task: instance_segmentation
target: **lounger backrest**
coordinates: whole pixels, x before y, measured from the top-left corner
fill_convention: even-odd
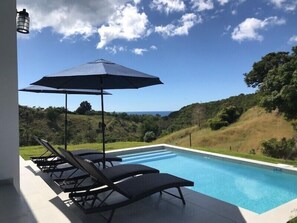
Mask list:
[[[72,165],[80,169],[82,169],[83,168],[74,157],[72,153],[70,151],[66,151],[66,150],[62,148],[58,148],[59,152],[63,155],[65,160]]]
[[[41,142],[44,147],[45,147],[50,151],[57,156],[61,158],[63,158],[49,142],[43,139],[40,139]]]
[[[47,141],[36,136],[33,136],[34,139],[40,144],[46,148],[44,149],[46,149],[52,153],[57,156],[61,156],[60,155]]]
[[[85,159],[82,158],[78,156],[74,156],[75,158],[80,164],[83,168],[85,172],[86,172],[97,181],[106,185],[111,189],[112,189],[124,195],[126,194],[122,191],[109,179],[96,167],[92,161]]]

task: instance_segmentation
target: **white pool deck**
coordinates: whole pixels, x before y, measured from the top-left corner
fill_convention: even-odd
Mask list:
[[[287,203],[279,207],[260,215],[250,211],[184,188],[182,189],[187,204],[184,206],[181,201],[171,196],[164,194],[161,197],[158,193],[138,202],[119,209],[115,213],[112,223],[121,223],[125,222],[134,223],[138,222],[145,223],[162,223],[166,222],[175,223],[185,222],[194,223],[198,222],[207,223],[272,223],[285,223],[290,219],[297,215],[297,199]],[[0,182],[0,222],[7,223],[30,223],[39,222],[44,223],[61,222],[65,223],[69,222],[102,223],[106,222],[99,213],[86,215],[68,200],[68,194],[62,192],[51,180],[46,174],[40,172],[38,168],[30,161],[25,161],[20,157],[20,171],[21,193],[19,194],[15,191],[14,187],[6,182]],[[292,170],[297,169],[287,166],[281,166],[281,168]],[[245,162],[245,159],[237,159],[241,162]],[[262,165],[267,164],[262,162],[255,162]],[[168,145],[158,145],[160,146],[173,147]],[[229,158],[226,156],[220,156],[223,158]],[[281,165],[271,165],[277,167]],[[181,149],[179,146],[174,148]]]

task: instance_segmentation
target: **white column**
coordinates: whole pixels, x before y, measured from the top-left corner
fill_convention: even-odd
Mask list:
[[[17,55],[16,32],[16,0],[0,0],[0,23],[1,27],[0,40],[0,182],[12,182],[18,192],[20,188],[19,181],[19,135],[18,102],[18,88],[17,65]]]

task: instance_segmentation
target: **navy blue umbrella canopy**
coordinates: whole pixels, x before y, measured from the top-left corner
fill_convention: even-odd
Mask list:
[[[118,64],[101,59],[91,62],[69,69],[60,72],[55,74],[45,76],[38,81],[33,83],[35,85],[40,85],[49,87],[60,88],[89,89],[100,89],[98,90],[107,89],[135,89],[158,84],[163,84],[158,77],[150,75],[119,65]]]
[[[67,95],[69,94],[82,95],[80,94],[91,95],[101,95],[103,91],[104,96],[105,95],[111,95],[111,94],[105,91],[88,89],[60,89],[42,86],[36,85],[31,85],[25,88],[19,89],[19,91],[29,92],[40,93],[48,93],[61,94],[65,94],[65,113],[64,128],[65,126],[64,135],[64,147],[67,151],[67,140],[68,136],[67,123],[67,109],[68,111],[67,104]]]
[[[77,67],[72,68],[53,74],[45,76],[32,84],[36,85],[40,85],[50,87],[66,89],[96,89],[102,91],[106,89],[135,89],[159,84],[163,84],[158,77],[154,76],[129,68],[123,66],[103,59],[100,59],[95,61],[84,64]],[[103,96],[101,93],[102,121],[102,134],[103,166],[105,169],[105,136],[104,113],[104,109]]]

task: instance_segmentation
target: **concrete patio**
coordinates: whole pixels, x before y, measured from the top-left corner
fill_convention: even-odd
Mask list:
[[[275,223],[284,223],[291,217],[295,215],[294,211],[284,216],[278,212],[273,211],[260,215],[190,190],[184,187],[183,191],[187,204],[183,207],[181,201],[165,194],[161,196],[157,194],[125,207],[121,208],[116,211],[112,223],[126,222],[133,223],[139,222],[143,223],[150,222],[159,223],[164,222],[177,223],[184,222],[229,223],[234,222],[241,223],[245,222],[252,223]],[[59,189],[46,174],[41,173],[37,167],[30,161],[25,161],[20,157],[20,173],[21,195],[18,194],[12,185],[2,182],[0,186],[0,222],[12,223],[27,223],[40,222],[44,223],[51,222],[86,222],[90,223],[95,222],[107,222],[100,214],[94,214],[86,215],[68,199],[68,194],[62,193]],[[294,209],[294,203],[293,201],[290,208]],[[288,205],[284,209],[288,210]]]

